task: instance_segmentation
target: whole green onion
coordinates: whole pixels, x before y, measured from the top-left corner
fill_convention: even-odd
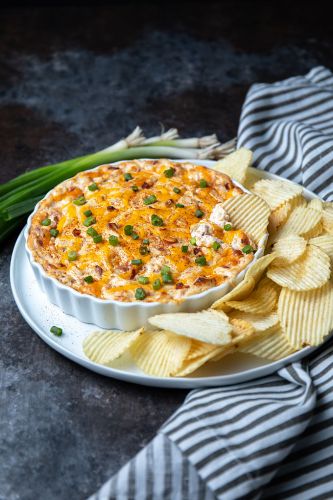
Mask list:
[[[201,138],[177,139],[178,134],[176,129],[172,129],[157,136],[146,140],[138,126],[129,136],[106,148],[95,153],[81,156],[55,164],[42,167],[24,173],[0,186],[0,242],[4,240],[10,233],[24,221],[23,215],[30,213],[38,201],[43,198],[46,192],[52,189],[58,184],[82,171],[94,168],[99,165],[125,160],[145,158],[169,158],[186,159],[191,158],[196,159],[215,158],[219,155],[223,156],[234,147],[234,143],[229,143],[225,147],[216,142],[216,135]],[[82,194],[75,204],[81,205],[87,202]],[[94,182],[87,187],[91,191],[98,189],[98,185]],[[167,176],[173,174],[171,170],[167,172]],[[137,190],[137,186],[132,186],[133,191]]]

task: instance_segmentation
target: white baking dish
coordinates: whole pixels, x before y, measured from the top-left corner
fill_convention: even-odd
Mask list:
[[[67,314],[74,316],[82,322],[95,324],[102,328],[112,328],[124,330],[133,330],[146,324],[149,317],[159,314],[174,312],[194,312],[207,308],[216,300],[224,295],[244,278],[245,272],[259,258],[263,255],[268,235],[264,236],[258,244],[258,248],[251,263],[233,279],[216,287],[211,288],[199,294],[188,296],[181,302],[174,303],[146,302],[124,302],[113,300],[100,299],[90,295],[81,293],[61,283],[46,273],[40,264],[36,262],[27,244],[27,238],[30,228],[32,218],[38,208],[39,204],[37,204],[34,211],[28,219],[25,231],[25,246],[29,260],[39,285],[50,301],[59,307]],[[213,162],[201,160],[180,160],[181,162],[188,161],[194,164],[199,164],[210,168]],[[250,192],[240,184],[233,180],[234,184],[242,188],[246,192]]]

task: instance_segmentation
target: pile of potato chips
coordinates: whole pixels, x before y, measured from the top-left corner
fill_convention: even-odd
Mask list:
[[[261,178],[259,171],[251,167],[252,153],[243,147],[217,163],[214,168],[229,175],[249,189],[252,193],[228,199],[224,204],[234,227],[242,227],[257,244],[268,231],[269,235],[264,256],[254,262],[247,271],[243,280],[228,293],[212,304],[210,309],[194,313],[163,314],[151,317],[149,321],[157,330],[140,329],[133,332],[105,331],[92,333],[85,339],[83,348],[86,356],[94,362],[110,366],[128,350],[136,365],[148,375],[162,377],[182,377],[192,373],[207,362],[222,362],[225,356],[236,351],[252,354],[272,361],[281,359],[307,346],[318,346],[333,328],[333,283],[331,277],[331,263],[333,259],[333,203],[314,199],[309,202],[302,195],[302,187],[288,181],[265,179]]]

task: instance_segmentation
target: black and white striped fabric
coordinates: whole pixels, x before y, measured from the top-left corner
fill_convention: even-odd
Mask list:
[[[155,500],[272,499],[333,499],[333,347],[331,342],[304,361],[284,368],[274,375],[245,383],[225,387],[192,391],[179,409],[165,424],[150,444],[141,451],[101,488],[90,500],[117,499]],[[295,180],[329,200],[333,197],[333,75],[325,68],[317,67],[303,77],[295,77],[279,83],[254,85],[249,91],[242,111],[237,145],[252,149],[258,167]]]

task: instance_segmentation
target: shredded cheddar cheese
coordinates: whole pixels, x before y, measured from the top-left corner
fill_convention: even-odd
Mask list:
[[[33,218],[28,240],[28,244],[35,258],[49,275],[80,292],[102,298],[123,301],[135,301],[135,290],[140,287],[145,291],[144,301],[177,301],[187,296],[220,284],[238,274],[253,258],[253,252],[243,253],[241,248],[249,245],[255,251],[254,245],[241,228],[224,229],[223,220],[209,219],[215,206],[232,196],[241,196],[243,191],[234,185],[229,177],[224,174],[199,166],[188,163],[178,163],[167,160],[139,160],[123,162],[117,165],[104,165],[92,171],[83,172],[57,186],[41,203]],[[52,223],[46,227],[40,223],[47,217]],[[162,285],[159,289],[154,289],[153,283],[159,279]],[[49,233],[52,227],[59,232],[55,238]],[[143,284],[138,281],[139,276],[148,278],[148,282]],[[185,253],[182,249],[183,245],[189,247]],[[223,214],[227,221],[229,214]],[[67,255],[71,252],[71,261]]]

